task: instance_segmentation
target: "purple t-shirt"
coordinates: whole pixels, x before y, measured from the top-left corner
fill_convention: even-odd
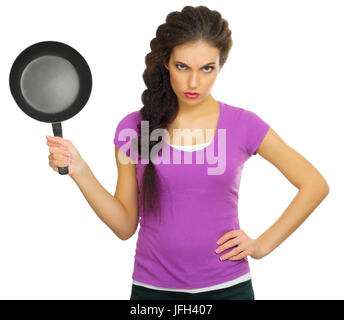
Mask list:
[[[193,289],[202,288],[230,281],[250,271],[247,257],[236,261],[227,260],[221,261],[220,256],[231,251],[233,247],[218,254],[214,252],[218,246],[216,241],[227,232],[240,229],[238,218],[238,196],[241,174],[245,161],[255,153],[270,127],[266,122],[253,112],[218,101],[220,109],[217,131],[212,141],[204,149],[193,151],[186,151],[175,148],[167,143],[164,139],[160,142],[162,148],[152,159],[162,183],[158,183],[161,195],[161,205],[162,221],[151,212],[143,216],[140,203],[140,226],[136,248],[134,268],[132,279],[154,286],[179,289]],[[142,124],[139,110],[126,115],[117,126],[113,143],[136,163],[136,174],[140,193],[141,180],[147,162],[141,163],[141,157],[134,150],[130,153],[130,139],[139,135],[138,125]],[[124,136],[119,137],[122,129],[133,129],[123,131]]]

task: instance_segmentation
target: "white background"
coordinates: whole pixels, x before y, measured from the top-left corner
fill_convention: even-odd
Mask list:
[[[217,100],[253,111],[270,124],[283,140],[309,160],[325,177],[330,187],[330,194],[298,229],[269,255],[260,260],[249,259],[256,299],[343,299],[343,197],[342,148],[344,63],[342,1],[327,0],[319,1],[177,1],[25,1],[11,0],[2,4],[0,24],[1,34],[0,69],[1,141],[0,264],[0,299],[129,299],[130,295],[137,233],[127,241],[120,240],[95,214],[72,179],[54,172],[48,165],[48,148],[45,135],[52,135],[52,124],[37,121],[24,114],[14,102],[9,89],[8,78],[11,65],[19,53],[33,43],[48,40],[65,42],[79,51],[89,63],[93,77],[93,90],[88,103],[80,113],[63,123],[63,136],[73,142],[99,181],[111,194],[115,193],[117,174],[113,141],[116,125],[125,115],[142,107],[141,95],[145,87],[142,77],[145,55],[150,52],[149,42],[154,36],[157,28],[171,11],[179,11],[186,5],[205,5],[214,10],[218,10],[229,23],[234,43],[226,64],[216,81],[212,93]],[[246,162],[241,181],[239,213],[241,227],[250,237],[257,237],[275,222],[296,195],[297,189],[273,166],[257,154]]]

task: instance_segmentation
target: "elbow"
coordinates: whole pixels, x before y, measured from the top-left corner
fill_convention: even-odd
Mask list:
[[[326,189],[328,195],[330,191],[330,190],[329,186],[325,180],[326,184]]]
[[[120,237],[121,240],[126,241],[124,240],[128,240],[134,235],[132,234],[124,237]]]
[[[318,184],[318,191],[322,198],[323,199],[328,196],[329,192],[330,191],[329,186],[325,180],[324,181]]]
[[[301,184],[301,187],[298,189],[303,188],[309,188],[311,189],[318,194],[320,194],[324,197],[325,197],[329,194],[330,190],[329,186],[326,180],[322,177],[321,177],[317,179],[313,179],[305,182],[306,183]]]
[[[116,235],[119,239],[124,241],[129,239],[129,238],[132,236],[127,234],[121,233],[120,235],[117,231],[117,233],[113,230],[112,230]]]
[[[127,240],[131,238],[136,232],[138,226],[138,222],[137,220],[134,224],[134,225],[131,226],[131,230],[127,232],[125,236],[120,239],[124,240]]]
[[[325,197],[329,194],[330,190],[330,189],[327,183],[326,182],[325,193]]]
[[[330,190],[329,186],[326,180],[324,178],[320,184],[322,186],[321,188],[323,191],[324,197],[325,197],[329,194]]]
[[[116,235],[118,238],[124,241],[130,239],[136,232],[138,225],[138,221],[137,221],[133,224],[127,225],[126,228],[120,229],[122,230],[117,230],[117,231],[112,228],[111,229]]]
[[[129,239],[132,237],[130,236],[123,236],[119,237],[119,238],[124,241]]]
[[[136,232],[136,228],[134,231],[126,234],[120,235],[122,236],[117,235],[120,239],[124,241],[130,239]]]
[[[124,241],[129,239],[132,235],[129,235],[124,233],[120,233],[117,231],[111,228],[110,228],[111,230],[119,239]]]

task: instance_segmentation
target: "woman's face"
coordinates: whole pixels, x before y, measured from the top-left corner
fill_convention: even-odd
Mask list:
[[[179,103],[186,104],[198,104],[205,100],[209,95],[217,76],[221,69],[219,65],[219,49],[210,45],[208,42],[203,41],[191,42],[174,47],[171,54],[168,65],[164,64],[165,67],[169,70],[171,87],[172,87],[178,99]],[[190,99],[185,96],[184,92],[191,92],[201,94],[195,99]]]

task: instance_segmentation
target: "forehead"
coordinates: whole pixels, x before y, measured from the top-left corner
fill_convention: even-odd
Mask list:
[[[181,45],[175,46],[172,51],[171,56],[173,60],[183,62],[190,66],[193,65],[197,66],[198,65],[202,65],[206,64],[210,62],[214,62],[218,63],[219,55],[219,49],[215,47],[204,41],[198,41],[196,42],[188,43]]]

